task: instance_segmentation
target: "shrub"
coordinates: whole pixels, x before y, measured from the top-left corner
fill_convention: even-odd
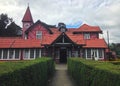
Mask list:
[[[51,75],[54,71],[54,61],[53,63],[52,59],[46,58],[39,58],[39,59],[28,61],[24,61],[8,62],[0,62],[0,86],[45,86],[48,78],[50,73]]]
[[[68,71],[71,76],[72,76],[79,86],[119,86],[120,84],[120,66],[112,64],[109,62],[93,61],[90,60],[78,59],[79,58],[75,59],[72,58],[68,60]]]

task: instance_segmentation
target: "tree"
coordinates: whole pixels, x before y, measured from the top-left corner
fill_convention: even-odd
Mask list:
[[[5,35],[12,36],[18,36],[22,34],[18,34],[22,32],[20,32],[21,30],[21,28],[13,22],[7,27],[7,34]]]
[[[1,14],[0,17],[0,36],[17,36],[21,35],[20,32],[21,34],[21,29],[18,25],[13,22],[13,19],[8,17],[7,14]]]
[[[110,47],[111,51],[117,52],[116,53],[119,58],[120,56],[120,43],[113,43],[109,45],[111,46]]]

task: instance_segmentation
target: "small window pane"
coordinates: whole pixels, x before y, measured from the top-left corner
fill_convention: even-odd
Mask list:
[[[84,39],[90,39],[90,34],[86,33],[84,35]]]
[[[29,58],[29,49],[25,49],[24,54],[24,58],[27,59]]]
[[[0,60],[2,57],[2,50],[0,48]]]
[[[102,58],[103,56],[102,49],[99,49],[99,58]]]
[[[7,59],[8,52],[9,51],[5,49],[4,51],[3,49],[3,59]]]
[[[10,49],[9,52],[9,59],[13,59],[14,54],[14,50],[12,49]]]
[[[16,49],[15,52],[15,59],[19,59],[19,49]]]
[[[87,49],[87,58],[91,58],[91,49]]]
[[[42,37],[42,31],[36,31],[36,37],[37,39],[41,39]]]
[[[40,57],[39,56],[39,54],[40,50],[38,49],[36,49],[36,58]]]
[[[30,52],[30,58],[34,58],[34,49],[31,49]]]

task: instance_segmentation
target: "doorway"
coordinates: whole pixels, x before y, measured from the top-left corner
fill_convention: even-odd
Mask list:
[[[67,50],[65,49],[60,49],[60,63],[67,63]]]

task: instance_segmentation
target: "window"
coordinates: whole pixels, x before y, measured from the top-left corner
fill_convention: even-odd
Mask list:
[[[29,58],[29,49],[25,49],[24,54],[24,58],[27,59]]]
[[[36,58],[40,57],[39,56],[39,54],[40,50],[38,49],[36,49]]]
[[[42,37],[42,31],[36,31],[36,37],[37,39],[41,39]]]
[[[98,60],[98,49],[92,49],[92,56],[91,54],[92,58],[92,59],[97,60]]]
[[[3,59],[7,59],[8,54],[8,50],[6,49],[4,50],[3,51]]]
[[[30,52],[30,58],[34,58],[34,49],[31,49]]]
[[[85,33],[84,35],[84,39],[90,39],[90,34],[89,33]]]
[[[97,57],[97,49],[92,49],[92,57]]]
[[[0,48],[0,60],[2,57],[2,50]]]
[[[19,59],[19,49],[16,49],[15,52],[15,59]]]
[[[103,50],[101,49],[98,50],[99,54],[99,58],[103,58]]]
[[[14,51],[15,50],[11,49],[9,51],[9,59],[13,59],[14,57]]]
[[[68,57],[72,57],[71,54],[71,50],[69,48],[68,53]]]
[[[66,31],[65,28],[61,28],[60,30],[61,32],[65,32]]]
[[[87,49],[87,58],[91,58],[91,49]]]

